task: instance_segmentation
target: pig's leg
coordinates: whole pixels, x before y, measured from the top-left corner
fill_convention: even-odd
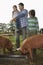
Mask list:
[[[30,53],[30,58],[33,59],[32,52],[32,50],[30,49],[28,49],[29,55]]]
[[[30,55],[29,59],[30,59],[29,63],[30,61],[30,65],[34,64],[33,63],[33,58],[32,53],[32,49],[28,49]]]

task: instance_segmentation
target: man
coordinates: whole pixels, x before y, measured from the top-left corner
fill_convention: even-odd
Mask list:
[[[21,26],[22,36],[23,41],[26,37],[27,27],[27,20],[28,22],[27,18],[28,16],[28,12],[25,8],[24,10],[24,4],[23,3],[19,3],[19,6],[20,12],[16,17],[16,19],[20,19]]]

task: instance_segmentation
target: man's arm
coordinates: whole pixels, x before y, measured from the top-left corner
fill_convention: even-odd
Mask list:
[[[28,16],[28,11],[27,10],[23,10],[23,11],[19,13],[16,17],[16,19],[20,18],[26,16],[24,15]]]
[[[25,16],[25,15],[28,16],[28,11],[26,10],[21,11],[23,12],[19,12],[19,14],[15,16],[16,17],[11,20],[12,21],[16,21],[16,19],[18,19]]]

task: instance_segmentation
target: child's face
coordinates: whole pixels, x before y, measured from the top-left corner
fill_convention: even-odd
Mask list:
[[[34,17],[31,15],[31,11],[29,14],[29,17]]]
[[[13,7],[13,10],[16,11],[18,9],[15,7]]]

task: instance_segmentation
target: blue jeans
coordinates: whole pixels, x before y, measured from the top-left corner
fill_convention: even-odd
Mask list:
[[[22,29],[21,27],[22,35],[22,39],[25,40],[25,39],[27,36],[26,37],[27,31],[27,27],[23,27]]]

